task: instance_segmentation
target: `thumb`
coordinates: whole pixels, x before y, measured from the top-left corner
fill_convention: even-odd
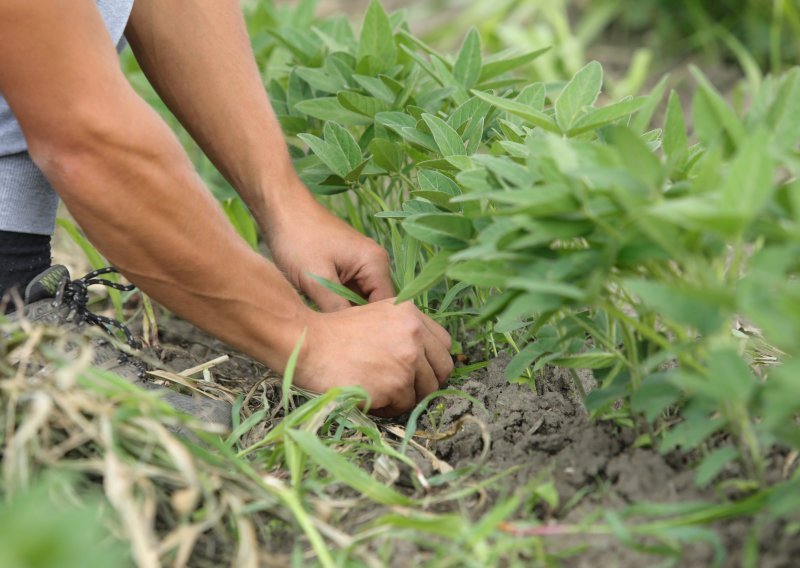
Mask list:
[[[392,281],[388,264],[373,263],[365,266],[355,278],[357,286],[370,303],[387,299],[396,296],[396,292]]]
[[[330,312],[339,311],[350,307],[351,305],[349,301],[327,288],[321,283],[310,276],[305,276],[302,289],[317,305],[322,312]],[[318,275],[336,284],[340,284],[338,276],[334,274],[330,276],[321,271]]]

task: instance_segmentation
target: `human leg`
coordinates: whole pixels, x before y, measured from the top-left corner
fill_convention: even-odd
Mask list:
[[[29,282],[39,274],[50,266],[51,260],[51,236],[0,230],[0,299],[15,288],[21,294]]]

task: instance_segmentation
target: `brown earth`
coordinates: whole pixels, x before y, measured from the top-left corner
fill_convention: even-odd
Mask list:
[[[634,447],[638,432],[607,421],[590,421],[568,373],[550,368],[540,380],[540,395],[527,384],[509,384],[502,373],[508,359],[501,357],[457,386],[480,404],[458,396],[444,397],[434,412],[421,418],[418,441],[451,466],[478,468],[471,481],[506,472],[505,476],[477,498],[468,498],[454,506],[476,520],[501,499],[514,494],[525,496],[523,507],[516,513],[516,520],[542,519],[555,535],[544,537],[548,552],[564,557],[563,567],[637,567],[662,563],[666,558],[632,550],[613,535],[557,534],[563,527],[576,527],[590,518],[603,525],[605,512],[623,513],[631,505],[646,503],[720,502],[724,497],[711,489],[699,490],[694,483],[691,457],[675,452],[664,455],[652,449]],[[231,355],[230,361],[214,368],[214,378],[223,385],[244,393],[267,377],[275,377],[266,368],[244,356],[232,354],[229,348],[182,321],[172,320],[161,325],[162,360],[178,371],[225,353]],[[754,534],[758,544],[758,566],[774,568],[795,566],[800,554],[800,541],[784,533],[781,523],[738,519],[714,525],[721,551],[726,555],[719,566],[742,566],[744,544]],[[707,542],[697,542],[675,552],[675,566],[715,566],[715,548]],[[382,513],[380,507],[367,502],[340,518],[340,528],[355,528]],[[414,544],[398,540],[392,543],[395,557],[422,563],[429,554]],[[556,508],[531,498],[533,489],[551,480],[559,498]],[[769,464],[772,478],[780,478],[785,464],[785,455],[776,453]],[[273,558],[284,558],[293,535],[287,534],[283,545],[277,542]],[[409,452],[427,476],[432,470],[430,462],[417,452]],[[407,474],[397,481],[399,490],[411,490]],[[276,401],[280,395],[280,380],[269,381]],[[343,486],[337,498],[357,497],[352,490]],[[424,438],[452,432],[456,433],[437,442]],[[405,425],[404,421],[384,421],[381,426]],[[637,542],[644,547],[659,544],[651,539]],[[512,533],[516,524],[513,518],[504,528]],[[640,523],[648,519],[639,517],[625,522]],[[736,469],[725,472],[730,477],[738,476]],[[584,376],[584,388],[592,386]]]
[[[459,388],[483,404],[484,409],[464,398],[450,398],[436,428],[443,432],[470,413],[484,422],[491,440],[483,471],[484,476],[514,469],[502,483],[502,490],[497,490],[471,513],[477,517],[503,495],[526,490],[550,476],[558,493],[560,505],[554,510],[538,505],[531,512],[547,519],[555,528],[574,525],[608,511],[622,512],[628,506],[644,503],[683,503],[693,501],[719,502],[719,495],[710,489],[700,490],[695,486],[691,458],[677,452],[664,455],[652,449],[635,447],[636,432],[607,421],[590,421],[582,404],[575,394],[570,375],[562,370],[550,369],[543,378],[543,394],[539,395],[526,384],[509,384],[502,373],[507,360],[500,358],[462,384]],[[759,527],[749,518],[719,524],[713,528],[720,537],[723,550],[727,552],[722,566],[741,566],[746,537],[754,530],[758,540],[759,566],[784,567],[794,566],[800,556],[800,541],[781,533],[781,524],[771,523]],[[551,551],[578,548],[581,553],[563,562],[565,566],[586,567],[606,566],[637,567],[663,562],[664,558],[639,553],[621,543],[615,535],[547,536]],[[469,423],[453,437],[435,444],[436,455],[457,468],[475,462],[483,453],[482,430]],[[676,559],[679,566],[713,566],[715,550],[708,544],[699,543],[684,548]],[[776,454],[770,462],[771,476],[780,477],[786,455]]]

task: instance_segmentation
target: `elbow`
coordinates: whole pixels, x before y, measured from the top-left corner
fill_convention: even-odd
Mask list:
[[[53,185],[62,188],[69,187],[78,181],[92,169],[92,164],[96,164],[102,159],[103,149],[112,146],[115,138],[119,137],[119,128],[114,122],[96,113],[76,111],[71,113],[57,124],[41,126],[32,132],[26,132],[26,139],[30,156],[35,163]]]

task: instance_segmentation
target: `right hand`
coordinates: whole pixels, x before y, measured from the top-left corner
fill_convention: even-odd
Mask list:
[[[451,338],[446,330],[408,302],[396,305],[393,298],[366,305],[329,313],[315,313],[310,320],[294,379],[297,386],[316,392],[323,392],[333,387],[344,386],[362,386],[371,397],[370,412],[378,416],[391,417],[406,413],[427,395],[439,389],[446,381],[454,367],[450,356]]]

